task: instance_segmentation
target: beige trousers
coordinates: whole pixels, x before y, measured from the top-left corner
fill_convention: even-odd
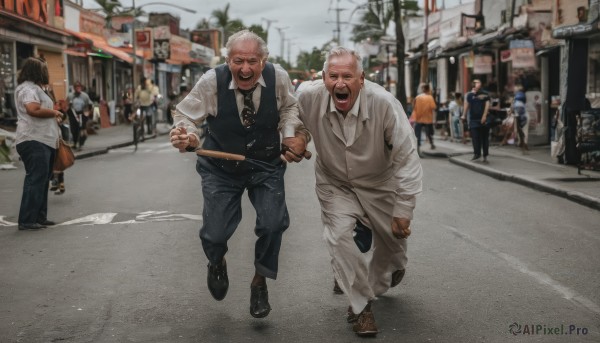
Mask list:
[[[392,234],[391,228],[394,194],[390,191],[371,189],[360,189],[342,185],[335,186],[327,181],[326,177],[317,172],[317,183],[316,190],[321,206],[321,215],[324,226],[324,232],[323,236],[329,251],[335,279],[348,298],[354,313],[360,313],[371,299],[386,292],[390,288],[392,272],[405,268],[407,261],[406,252],[407,248],[406,239],[397,239]],[[364,254],[360,252],[353,238],[353,231],[358,219],[373,231],[373,242],[370,251]]]

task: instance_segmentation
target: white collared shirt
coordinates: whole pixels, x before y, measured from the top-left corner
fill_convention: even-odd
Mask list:
[[[341,131],[344,135],[346,146],[350,146],[354,143],[357,124],[358,124],[358,114],[360,106],[360,92],[355,103],[346,116],[342,116],[344,115],[336,109],[334,101],[332,97],[330,98],[329,105],[330,113],[336,113],[337,121],[340,126]]]

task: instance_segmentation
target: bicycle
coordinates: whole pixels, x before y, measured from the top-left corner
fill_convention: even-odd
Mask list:
[[[144,130],[145,112],[138,108],[130,118],[133,124],[133,134],[134,152],[137,151],[138,143],[144,141]]]

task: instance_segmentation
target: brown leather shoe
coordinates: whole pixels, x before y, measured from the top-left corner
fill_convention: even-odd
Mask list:
[[[334,294],[344,294],[343,290],[340,288],[337,282],[337,280],[334,280],[334,285],[333,290]]]
[[[347,322],[349,323],[353,323],[357,321],[359,316],[359,315],[354,313],[351,306],[349,306],[347,312]]]
[[[372,337],[376,336],[378,332],[373,313],[370,309],[370,305],[366,305],[368,306],[359,314],[357,319],[353,326],[353,330],[358,336],[367,337],[371,336]]]
[[[405,274],[405,269],[401,269],[403,270],[397,270],[394,272],[392,274],[391,286],[392,288],[398,285],[402,280]]]

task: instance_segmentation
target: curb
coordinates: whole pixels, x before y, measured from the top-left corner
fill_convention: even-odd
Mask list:
[[[499,180],[512,182],[537,190],[549,193],[566,199],[591,208],[596,210],[600,210],[600,199],[575,191],[569,191],[557,188],[553,186],[524,177],[505,173],[487,167],[475,165],[471,163],[463,161],[459,159],[450,157],[449,160],[450,162],[461,166],[479,173],[481,173]]]

